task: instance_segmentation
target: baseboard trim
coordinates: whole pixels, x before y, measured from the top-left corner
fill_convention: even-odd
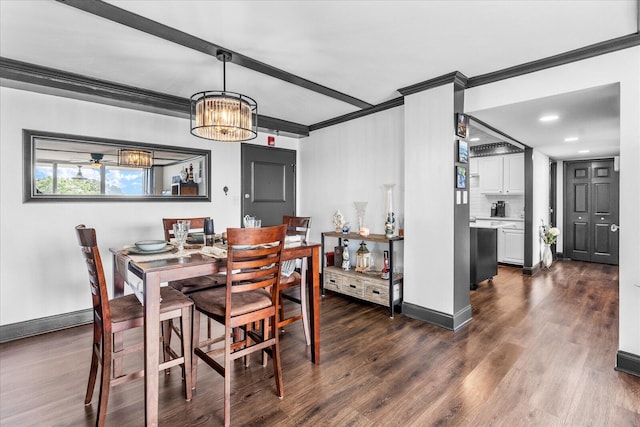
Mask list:
[[[541,268],[539,263],[537,263],[531,267],[523,267],[523,275],[529,276],[533,276],[538,273],[540,272]]]
[[[402,308],[402,314],[405,316],[441,327],[451,330],[456,331],[468,323],[471,319],[472,309],[470,305],[464,308],[453,315],[448,314],[409,303],[403,301]]]
[[[616,358],[616,365],[615,370],[619,371],[636,376],[640,377],[640,356],[630,353],[618,350]]]
[[[93,321],[92,316],[92,309],[86,309],[37,319],[0,326],[0,343],[3,343],[19,339],[59,330],[90,323]]]

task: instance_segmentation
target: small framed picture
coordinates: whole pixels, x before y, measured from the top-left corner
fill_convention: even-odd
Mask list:
[[[459,189],[464,189],[466,188],[467,178],[467,169],[463,166],[456,166],[456,188]]]
[[[457,161],[460,163],[468,163],[468,156],[469,152],[468,148],[468,144],[467,142],[462,140],[458,140],[457,143],[458,144],[458,148]]]
[[[466,139],[468,135],[468,118],[465,114],[457,113],[456,120],[456,135],[459,137],[464,138]]]

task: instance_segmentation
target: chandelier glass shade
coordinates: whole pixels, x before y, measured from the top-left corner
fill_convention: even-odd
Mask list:
[[[153,164],[153,154],[151,151],[130,149],[121,149],[119,152],[119,165],[124,166],[140,168],[150,168]]]
[[[197,137],[224,142],[239,142],[257,138],[257,104],[255,100],[239,93],[226,91],[226,62],[232,59],[231,53],[219,49],[216,54],[217,58],[223,62],[223,91],[203,91],[190,96],[190,121],[191,133]]]
[[[191,98],[191,133],[196,136],[207,139],[225,142],[239,142],[257,138],[257,104],[253,99],[238,93],[221,91],[206,91],[194,94]]]

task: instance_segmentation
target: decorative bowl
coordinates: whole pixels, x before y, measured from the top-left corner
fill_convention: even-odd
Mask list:
[[[139,249],[143,251],[153,251],[163,249],[166,245],[166,241],[162,240],[145,240],[143,241],[139,241],[135,243],[135,246]]]

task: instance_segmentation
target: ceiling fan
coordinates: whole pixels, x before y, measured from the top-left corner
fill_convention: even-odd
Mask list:
[[[110,163],[116,163],[115,161],[111,160],[104,159],[104,154],[100,153],[90,153],[90,158],[88,161],[79,159],[71,160],[72,163],[89,163],[90,166],[94,168],[100,168],[103,164]]]

